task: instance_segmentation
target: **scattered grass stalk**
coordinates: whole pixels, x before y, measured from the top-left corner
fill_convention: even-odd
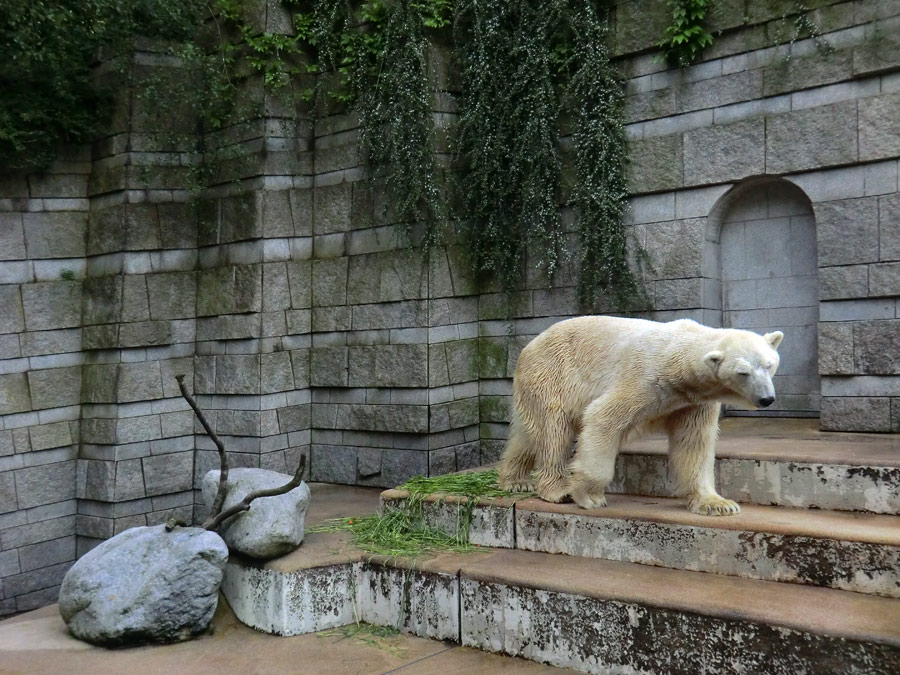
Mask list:
[[[365,516],[333,519],[308,530],[312,532],[328,532],[345,531],[350,532],[356,545],[367,552],[393,557],[415,557],[423,554],[444,551],[463,553],[479,549],[469,542],[469,531],[475,506],[480,499],[493,499],[528,496],[521,493],[512,493],[499,489],[497,470],[493,470],[428,477],[414,477],[398,488],[409,492],[409,497],[386,509],[382,513]],[[465,501],[457,504],[455,531],[451,533],[429,526],[424,507],[425,498],[433,494],[466,497]]]

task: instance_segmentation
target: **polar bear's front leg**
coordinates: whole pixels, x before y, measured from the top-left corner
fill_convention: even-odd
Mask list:
[[[719,402],[709,402],[677,411],[666,418],[665,423],[669,438],[669,460],[677,495],[687,498],[689,511],[705,515],[732,515],[740,512],[740,507],[736,502],[721,497],[715,490],[714,470],[715,458],[715,443],[718,431]]]
[[[605,491],[609,483],[613,480],[616,460],[627,426],[627,420],[609,404],[609,398],[603,397],[594,401],[586,408],[583,418],[583,430],[579,438],[575,457],[570,465],[571,477],[569,483],[569,491],[574,501],[583,508],[590,509],[607,506]]]

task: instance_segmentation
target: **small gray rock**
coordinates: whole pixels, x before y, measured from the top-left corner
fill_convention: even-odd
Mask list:
[[[251,504],[249,510],[232,517],[219,528],[219,532],[231,550],[256,558],[268,559],[284,555],[296,549],[303,542],[305,517],[309,503],[309,487],[302,482],[298,487],[283,495],[256,499]],[[238,503],[250,492],[283,486],[291,480],[291,476],[270,470],[250,468],[234,468],[229,473],[223,511]],[[205,474],[202,485],[202,496],[207,508],[211,508],[218,488],[219,470],[212,470]]]
[[[136,527],[125,531],[102,543],[79,559],[64,577],[59,596],[59,609],[63,619],[74,636],[85,641],[106,646],[130,645],[148,642],[169,642],[185,640],[207,629],[215,611],[228,553],[225,543],[216,533],[199,528],[176,528],[168,533],[163,525],[149,527]]]

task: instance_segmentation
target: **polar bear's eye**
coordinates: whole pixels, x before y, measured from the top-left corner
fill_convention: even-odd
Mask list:
[[[737,371],[737,374],[745,377],[750,375],[750,372],[748,371]]]

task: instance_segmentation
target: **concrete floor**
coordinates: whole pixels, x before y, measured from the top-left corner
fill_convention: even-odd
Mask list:
[[[570,671],[409,635],[377,636],[364,633],[352,636],[342,629],[294,637],[278,637],[255,631],[239,623],[223,599],[220,603],[211,634],[184,643],[111,650],[92,646],[69,636],[55,604],[0,622],[0,672],[4,675],[96,675],[100,673],[155,675],[186,673],[193,675],[221,675],[226,672],[247,675],[293,674],[340,675],[369,675],[394,673],[455,675],[488,673],[492,675],[558,673]]]
[[[212,633],[184,643],[111,650],[93,646],[73,638],[68,632],[55,604],[0,622],[0,675],[95,675],[102,673],[221,675],[226,672],[244,675],[265,674],[368,675],[395,673],[455,675],[488,673],[492,675],[553,673],[570,671],[409,635],[379,636],[364,632],[350,636],[350,627],[295,637],[279,637],[259,632],[240,624],[222,596],[212,627]],[[329,518],[370,513],[377,509],[380,489],[311,484],[312,499],[306,525],[311,526]]]

